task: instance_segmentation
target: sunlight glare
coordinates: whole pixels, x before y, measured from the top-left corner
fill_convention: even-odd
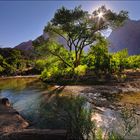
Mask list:
[[[99,18],[103,18],[103,12],[99,12],[101,13],[98,13],[97,17]]]

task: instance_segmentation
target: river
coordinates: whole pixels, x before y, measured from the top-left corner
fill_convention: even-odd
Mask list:
[[[30,127],[41,128],[52,128],[50,129],[62,128],[65,126],[64,125],[59,119],[54,116],[50,118],[51,106],[56,103],[56,97],[54,101],[54,96],[64,95],[68,95],[69,97],[69,92],[66,92],[63,88],[63,87],[47,85],[35,77],[21,77],[19,78],[10,78],[0,79],[0,98],[5,97],[7,97],[10,101],[12,105],[23,117],[29,121],[31,125]],[[126,121],[127,123],[127,118],[122,119],[120,113],[121,108],[126,108],[126,105],[129,110],[132,106],[135,107],[136,112],[134,112],[137,120],[138,120],[137,124],[135,126],[132,137],[136,139],[140,138],[140,133],[139,135],[140,127],[139,123],[140,105],[140,93],[132,93],[128,94],[121,94],[117,97],[116,104],[117,105],[116,109],[113,109],[105,107],[97,107],[93,109],[95,111],[93,115],[93,119],[97,121],[97,126],[99,126],[103,128],[104,129],[110,129],[117,131],[118,131],[119,128],[122,132],[124,127],[124,122]],[[100,97],[97,98],[100,99]]]

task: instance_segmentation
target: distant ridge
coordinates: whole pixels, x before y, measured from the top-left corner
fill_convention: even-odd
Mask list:
[[[124,24],[125,25],[113,31],[108,38],[109,42],[110,42],[110,46],[109,51],[112,52],[116,52],[126,48],[128,49],[129,56],[130,55],[140,54],[140,20],[137,21],[133,20],[129,20]]]
[[[30,41],[20,43],[20,44],[14,47],[16,49],[22,50],[25,51],[32,51],[33,49],[33,47],[32,40],[28,40]]]

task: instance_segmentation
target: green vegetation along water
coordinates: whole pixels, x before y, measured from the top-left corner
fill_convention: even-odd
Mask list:
[[[66,92],[66,90],[63,90],[63,87],[55,86],[48,85],[40,81],[38,78],[34,77],[27,77],[21,78],[23,77],[19,78],[12,78],[0,79],[0,98],[3,97],[7,97],[10,101],[15,109],[26,118],[30,122],[31,126],[31,127],[40,128],[64,128],[65,125],[63,124],[61,120],[55,116],[52,116],[52,107],[56,107],[57,109],[57,104],[61,102],[62,101],[64,101],[64,102],[66,106],[66,102],[60,97],[67,96],[71,96],[70,92]],[[98,122],[97,126],[107,127],[110,129],[114,128],[112,129],[116,129],[122,125],[124,125],[125,124],[121,122],[124,121],[124,120],[120,119],[120,113],[119,115],[120,110],[113,110],[108,108],[102,107],[103,108],[96,107],[100,110],[100,114],[98,110],[94,115],[93,113],[93,119],[94,119]],[[130,105],[134,105],[136,110],[137,110],[137,116],[139,116],[139,112],[140,106],[139,107],[140,98],[140,94],[138,93],[136,93],[131,94],[127,94],[119,96],[118,97],[119,101],[117,103],[122,105],[121,107],[125,105],[129,106]],[[139,135],[138,131],[140,130],[140,126],[137,124],[134,137],[139,137]],[[123,118],[126,120],[128,118]],[[126,117],[128,116],[123,116]]]

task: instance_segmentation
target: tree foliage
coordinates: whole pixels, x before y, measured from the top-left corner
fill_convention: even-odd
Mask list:
[[[74,68],[81,64],[81,60],[82,54],[85,48],[94,44],[98,39],[101,35],[101,33],[100,32],[110,27],[111,28],[117,27],[123,24],[123,23],[127,18],[128,16],[126,11],[120,11],[120,13],[115,13],[109,9],[108,9],[104,6],[101,7],[96,10],[91,14],[90,14],[82,9],[81,6],[79,6],[72,9],[68,9],[64,7],[63,7],[57,10],[55,14],[53,19],[49,22],[47,26],[45,27],[44,32],[48,34],[49,36],[47,43],[45,42],[48,53],[49,52],[53,55],[58,57],[66,66]],[[47,46],[52,46],[52,49],[54,46],[52,42],[55,40],[56,41],[57,39],[57,46],[58,44],[57,51],[54,48],[53,51]],[[104,13],[102,18],[97,17],[99,12],[100,12]],[[65,55],[63,54],[66,54],[69,60],[69,63],[66,58],[65,60]],[[63,43],[59,43],[62,41],[63,39]],[[62,53],[62,49],[64,52],[66,53]]]
[[[99,41],[94,45],[92,46],[91,47],[88,54],[88,66],[95,71],[96,75],[98,75],[99,77],[99,75],[102,71],[105,75],[106,74],[110,73],[110,56],[108,52],[108,44],[107,40],[103,37],[100,37]]]

